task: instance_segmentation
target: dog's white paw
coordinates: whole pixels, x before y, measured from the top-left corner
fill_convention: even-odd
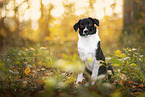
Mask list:
[[[91,85],[93,86],[95,83],[95,81],[92,81]]]
[[[91,85],[94,85],[97,79],[97,76],[95,75],[96,76],[92,75],[91,77],[92,83],[91,81]]]
[[[80,81],[76,81],[77,86],[78,85]]]

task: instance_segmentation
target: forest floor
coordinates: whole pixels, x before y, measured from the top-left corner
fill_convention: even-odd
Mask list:
[[[84,81],[78,85],[75,84],[77,74],[80,70],[79,66],[81,63],[76,53],[70,56],[71,55],[63,54],[57,58],[49,51],[50,49],[46,47],[38,47],[36,48],[23,48],[19,49],[13,48],[9,48],[4,54],[0,54],[0,97],[56,97],[69,97],[67,96],[74,97],[137,97],[145,97],[145,63],[144,59],[143,50],[134,48],[132,49],[128,48],[121,51],[117,49],[113,54],[106,58],[106,63],[111,63],[114,69],[115,73],[112,77],[112,83],[105,79],[100,76],[95,85],[91,86],[90,81],[86,82],[84,78]]]

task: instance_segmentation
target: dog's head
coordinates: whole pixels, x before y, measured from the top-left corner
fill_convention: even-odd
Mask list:
[[[75,31],[77,31],[79,27],[79,32],[80,36],[92,35],[96,33],[96,30],[95,23],[98,27],[99,25],[99,20],[98,19],[94,19],[89,17],[89,18],[80,19],[73,27]]]

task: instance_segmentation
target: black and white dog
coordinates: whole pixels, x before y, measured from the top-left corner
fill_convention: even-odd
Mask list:
[[[99,21],[98,19],[94,19],[89,17],[89,18],[80,19],[73,27],[75,31],[76,32],[79,28],[78,38],[79,36],[78,44],[78,48],[79,56],[81,59],[84,64],[85,62],[86,71],[90,73],[88,74],[91,74],[92,85],[94,85],[96,80],[97,80],[97,76],[103,74],[107,74],[107,70],[111,70],[113,75],[114,73],[112,67],[110,66],[106,67],[108,66],[102,65],[100,67],[100,60],[105,61],[105,58],[101,49],[100,44],[100,39],[98,35],[98,30],[95,25],[99,26]],[[82,72],[78,74],[78,77],[76,82],[78,85],[78,82],[82,82],[83,78],[83,72]],[[109,78],[111,78],[111,75],[109,75]]]

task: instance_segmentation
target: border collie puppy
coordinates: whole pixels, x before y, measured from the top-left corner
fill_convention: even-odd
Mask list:
[[[99,21],[98,19],[90,18],[90,17],[88,18],[80,19],[73,27],[75,31],[76,32],[79,28],[78,38],[79,36],[78,44],[78,48],[79,56],[82,61],[85,65],[86,69],[87,72],[91,75],[92,85],[94,85],[96,80],[97,80],[97,76],[103,74],[107,74],[107,71],[110,70],[112,71],[112,74],[114,74],[113,70],[111,65],[108,66],[108,69],[107,67],[105,63],[104,63],[105,65],[101,65],[100,67],[100,64],[101,60],[105,62],[105,58],[101,49],[100,44],[100,39],[98,35],[98,28],[97,30],[96,25],[99,26]],[[79,72],[76,83],[78,84],[78,82],[82,82],[83,78],[83,72],[81,72],[80,74]],[[108,78],[111,78],[111,75],[108,75]]]

